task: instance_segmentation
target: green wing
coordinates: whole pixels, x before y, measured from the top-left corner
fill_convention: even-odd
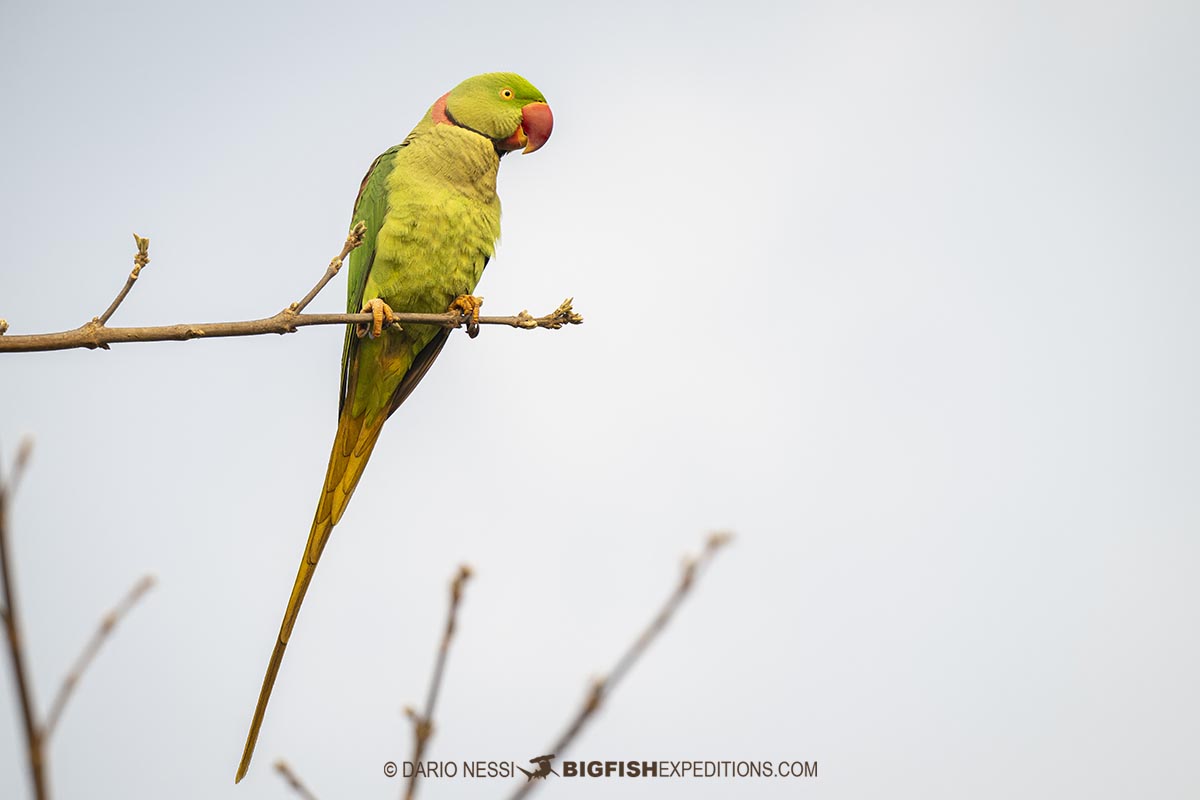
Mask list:
[[[364,289],[374,261],[376,250],[376,239],[387,212],[387,195],[386,178],[392,171],[397,153],[408,144],[407,140],[400,144],[393,146],[375,159],[363,180],[355,203],[352,226],[360,221],[365,222],[367,228],[363,243],[351,253],[347,289],[347,313],[358,313],[362,307]],[[339,415],[346,399],[348,380],[348,371],[357,350],[358,342],[353,326],[347,326],[343,351],[339,400]]]

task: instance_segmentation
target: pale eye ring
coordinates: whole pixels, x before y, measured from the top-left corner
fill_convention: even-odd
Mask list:
[[[510,88],[506,87],[501,89],[499,94],[502,98],[506,100],[514,98],[514,91]]]

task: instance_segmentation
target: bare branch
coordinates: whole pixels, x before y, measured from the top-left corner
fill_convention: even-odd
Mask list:
[[[13,490],[28,460],[31,447],[28,440],[22,444],[13,471],[12,483],[5,483],[0,474],[0,576],[3,582],[3,607],[0,611],[3,621],[22,711],[31,779],[36,800],[47,800],[49,796],[44,738],[37,722],[32,687],[26,667],[16,590],[13,584],[11,554],[8,535],[8,506]]]
[[[289,308],[271,317],[247,321],[142,327],[85,326],[65,332],[0,337],[0,352],[42,352],[82,348],[93,349],[107,349],[110,344],[121,343],[168,341],[291,333],[302,327],[318,325],[341,325],[373,322],[371,313],[341,314],[293,314]],[[569,324],[580,324],[583,318],[572,310],[568,298],[556,311],[542,317],[533,317],[526,310],[515,316],[479,317],[479,325],[496,325],[529,329],[538,328],[557,329]],[[397,313],[393,316],[398,324],[425,324],[448,328],[467,326],[470,317],[457,313]]]
[[[104,326],[127,296],[140,275],[140,271],[149,263],[148,251],[149,239],[141,237],[134,233],[133,235],[139,251],[134,255],[134,266],[122,289],[103,314],[93,319],[92,323],[99,326]]]
[[[284,760],[280,759],[274,764],[277,771],[295,792],[304,800],[317,800],[316,796],[300,781],[299,777],[295,774]]]
[[[298,314],[304,310],[317,295],[340,270],[346,257],[363,242],[367,230],[365,222],[359,221],[352,228],[339,255],[332,259],[324,275],[302,300],[291,305],[288,309],[293,313]]]
[[[84,673],[116,626],[121,620],[155,584],[155,577],[147,575],[137,582],[120,602],[104,616],[96,630],[77,658],[69,673],[65,677],[51,705],[42,728],[43,739],[48,741],[51,737],[66,704]]]
[[[135,266],[122,290],[104,314],[75,329],[45,334],[3,335],[8,328],[8,322],[0,319],[0,352],[43,352],[81,348],[106,350],[114,343],[181,341],[194,339],[292,333],[303,327],[317,325],[346,325],[372,322],[373,318],[370,313],[334,314],[307,314],[301,313],[339,271],[349,253],[362,243],[366,227],[360,222],[351,230],[340,253],[332,260],[321,278],[305,297],[272,316],[253,320],[137,327],[110,327],[105,324],[129,292],[148,259],[148,239],[135,236],[140,250],[135,257]],[[481,325],[497,325],[528,329],[539,328],[556,329],[582,323],[584,319],[572,309],[572,299],[568,298],[555,311],[541,317],[533,317],[527,310],[512,316],[480,317],[476,322]],[[448,328],[464,327],[473,322],[467,314],[448,311],[444,313],[399,312],[394,315],[395,324],[425,324]]]
[[[618,660],[608,676],[594,681],[579,711],[556,741],[546,752],[561,753],[567,749],[619,683],[632,668],[666,626],[694,585],[696,577],[701,569],[707,566],[718,551],[732,539],[731,533],[715,533],[710,535],[700,556],[686,559],[679,582],[656,616]],[[511,800],[520,800],[540,783],[536,781],[526,781],[511,796]]]
[[[433,717],[436,703],[443,677],[447,657],[451,641],[456,630],[458,609],[460,604],[465,583],[471,576],[470,567],[464,564],[459,569],[451,584],[450,593],[451,597],[443,636],[438,652],[433,673],[427,695],[424,712],[420,714],[411,707],[405,710],[414,726],[414,745],[411,763],[418,764],[423,758],[426,746],[433,733]],[[405,800],[412,800],[415,795],[419,770],[414,769],[406,787]]]
[[[25,436],[18,446],[17,454],[14,460],[12,474],[11,478],[7,481],[8,491],[11,496],[15,494],[29,462],[32,456],[33,444],[33,438],[29,436]]]

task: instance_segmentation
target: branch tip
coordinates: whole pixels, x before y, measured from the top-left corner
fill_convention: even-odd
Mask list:
[[[423,714],[410,706],[405,708],[405,713],[412,722],[414,729],[413,751],[410,760],[414,764],[422,761],[428,741],[434,734],[434,714],[437,700],[444,674],[449,649],[457,624],[457,616],[465,584],[472,575],[472,568],[466,564],[460,564],[451,582],[450,589],[450,599],[444,631],[437,653],[434,669],[428,690]],[[418,774],[415,770],[406,786],[404,798],[410,800],[415,797],[418,778]]]
[[[668,624],[679,606],[692,588],[699,564],[712,557],[715,552],[732,538],[731,534],[722,532],[709,535],[700,556],[685,559],[682,579],[652,620],[620,657],[607,675],[593,679],[580,707],[566,729],[546,752],[563,753],[594,716],[606,698],[640,659],[651,644]],[[511,796],[512,800],[519,800],[535,788],[537,784],[526,781]]]
[[[132,274],[135,281],[141,269],[149,263],[148,251],[149,239],[134,233],[133,236],[135,240],[138,250],[134,257],[134,269]]]
[[[355,249],[363,243],[366,232],[366,224],[362,221],[358,221],[351,229],[339,254],[332,259],[322,277],[302,300],[290,304],[285,313],[290,316],[296,316],[305,309],[317,295],[340,270],[347,256]],[[285,325],[284,329],[278,332],[294,332],[296,327]]]
[[[573,302],[573,298],[566,298],[552,314],[547,316],[553,323],[546,326],[554,329],[558,329],[565,325],[575,325],[583,323],[583,317],[574,311],[572,307]]]
[[[89,338],[77,346],[85,346],[92,348],[108,349],[106,341],[95,336],[97,329],[104,327],[108,321],[128,295],[133,285],[138,279],[141,271],[150,261],[148,254],[149,239],[132,233],[138,249],[133,258],[134,265],[124,285],[116,297],[104,312],[89,323],[81,327],[79,331]]]
[[[732,541],[734,537],[732,533],[727,531],[718,531],[711,533],[706,541],[706,552],[711,553],[728,544]]]
[[[137,581],[120,601],[102,617],[97,629],[81,651],[68,674],[64,678],[46,716],[42,734],[45,739],[49,739],[57,724],[69,699],[85,672],[117,625],[155,584],[157,580],[151,575],[146,575]]]
[[[34,441],[32,436],[24,436],[18,446],[13,468],[13,476],[12,480],[13,484],[17,483],[20,477],[26,468],[31,459],[34,445]]]
[[[473,571],[469,565],[463,564],[460,567],[451,585],[451,593],[452,603],[456,604],[460,601],[465,584],[473,576]]]
[[[316,800],[315,795],[301,782],[299,778],[291,769],[285,760],[281,758],[276,761],[274,765],[275,769],[294,791],[304,800]]]

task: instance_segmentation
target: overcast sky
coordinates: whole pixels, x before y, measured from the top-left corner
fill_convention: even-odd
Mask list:
[[[460,561],[474,566],[446,676],[430,759],[522,761],[542,751],[671,590],[682,558],[718,528],[738,534],[660,639],[565,758],[816,760],[817,779],[548,781],[545,797],[1179,797],[1199,795],[1200,553],[1200,223],[1200,13],[1193,2],[521,4],[3,3],[0,7],[0,96],[6,116],[0,187],[0,313],[15,334],[72,328],[104,310],[129,271],[134,231],[151,239],[151,264],[112,324],[199,322],[267,316],[306,293],[343,241],[360,178],[376,154],[402,139],[437,97],[476,72],[515,69],[543,90],[556,115],[553,139],[538,153],[503,161],[504,240],[479,289],[491,313],[546,312],[571,295],[587,324],[559,332],[488,329],[475,341],[456,333],[427,379],[390,423],[308,593],[246,781],[232,784],[247,725],[311,519],[336,424],[340,331],[310,328],[292,336],[114,347],[111,351],[0,355],[0,449],[7,463],[26,433],[37,446],[10,518],[31,670],[42,710],[104,611],[147,571],[161,583],[124,621],[80,684],[48,751],[58,797],[295,798],[270,765],[286,757],[319,797],[396,798],[401,787],[382,764],[407,759],[411,738],[400,709],[423,699],[444,614],[446,584]],[[7,658],[0,669],[0,797],[29,797],[18,705]],[[516,781],[430,780],[422,797],[503,798]],[[313,310],[342,309],[342,277],[317,298]]]

